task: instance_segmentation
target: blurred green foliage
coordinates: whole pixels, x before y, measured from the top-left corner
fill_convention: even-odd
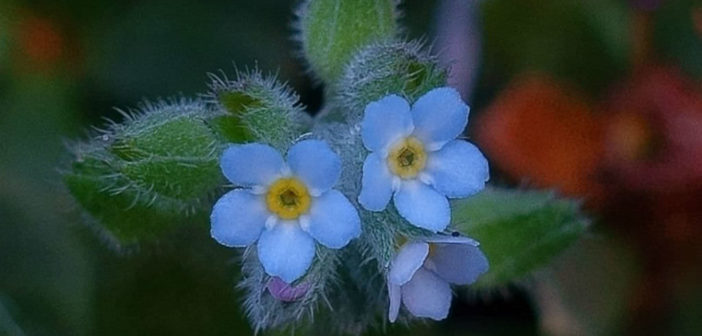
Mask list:
[[[629,35],[630,23],[630,14],[626,2],[606,0],[583,1],[573,0],[527,0],[523,1],[503,0],[482,2],[482,10],[484,26],[484,65],[483,69],[485,80],[491,82],[503,80],[519,73],[533,71],[543,71],[571,81],[596,95],[606,88],[610,82],[625,73],[627,69],[629,52],[632,46]]]
[[[678,64],[689,73],[698,78],[702,78],[702,13],[702,4],[697,0],[679,0],[675,1],[666,1],[662,3],[661,8],[656,14],[655,18],[654,35],[654,41],[657,47],[663,55],[671,61]]]

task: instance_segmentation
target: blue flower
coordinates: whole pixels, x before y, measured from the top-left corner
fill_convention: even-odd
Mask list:
[[[406,100],[396,95],[390,95],[366,106],[361,126],[361,134],[364,145],[370,152],[363,165],[362,189],[357,201],[369,211],[381,211],[385,209],[394,193],[394,204],[400,215],[413,225],[435,232],[444,230],[450,221],[450,208],[447,198],[463,198],[481,191],[489,177],[488,162],[477,147],[465,141],[454,139],[462,133],[467,123],[469,108],[453,88],[441,87],[430,91],[418,99],[411,108]]]
[[[341,160],[324,141],[306,140],[293,145],[287,153],[287,164],[276,150],[269,146],[256,143],[230,146],[223,154],[220,165],[225,177],[240,188],[226,193],[215,203],[211,216],[211,236],[221,244],[230,247],[244,247],[257,242],[258,257],[268,275],[280,277],[286,283],[291,283],[305,274],[315,256],[315,240],[328,248],[337,249],[344,247],[350,240],[359,236],[361,231],[359,216],[355,208],[342,193],[332,188],[339,178],[341,170]]]
[[[440,320],[447,317],[451,303],[452,295],[450,284],[468,285],[476,281],[479,276],[488,270],[488,261],[479,248],[477,242],[469,238],[438,235],[423,240],[409,242],[402,246],[393,259],[387,277],[388,292],[390,301],[389,308],[389,320],[394,323],[400,311],[400,302],[402,302],[409,312],[415,316]]]

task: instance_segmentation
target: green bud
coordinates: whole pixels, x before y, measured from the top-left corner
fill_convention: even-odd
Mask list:
[[[326,83],[332,83],[340,77],[346,64],[358,49],[370,43],[395,37],[397,30],[395,1],[391,0],[310,0],[303,3],[299,11],[299,20],[300,38],[305,56],[313,73]]]
[[[187,202],[196,201],[206,196],[220,184],[221,178],[218,162],[220,152],[217,139],[206,122],[212,115],[199,103],[168,104],[147,105],[144,111],[125,124],[115,128],[115,140],[109,149],[124,160],[119,170],[128,179],[142,188],[149,189],[157,194]]]
[[[218,163],[222,145],[209,126],[207,121],[215,115],[198,102],[176,101],[167,103],[145,104],[140,112],[125,114],[126,120],[123,124],[113,124],[89,143],[74,146],[74,158],[70,170],[64,174],[64,180],[72,195],[111,237],[121,244],[130,244],[146,239],[155,238],[164,231],[192,219],[185,217],[206,212],[211,196],[222,183],[222,177]]]
[[[153,199],[151,195],[133,185],[125,176],[118,173],[119,167],[119,160],[104,149],[97,147],[86,149],[92,145],[81,145],[74,148],[76,156],[70,170],[63,175],[64,182],[76,200],[88,214],[99,233],[109,242],[114,244],[118,248],[135,244],[142,241],[155,239],[161,234],[174,226],[184,222],[183,214],[189,206],[184,203],[170,198],[162,198]]]
[[[211,91],[209,95],[210,103],[216,107],[220,115],[212,120],[214,127],[228,142],[240,142],[252,140],[269,144],[283,152],[301,135],[309,130],[311,123],[311,118],[304,111],[299,102],[299,98],[286,86],[277,82],[275,78],[265,78],[257,71],[238,73],[236,81],[212,76]]]
[[[367,104],[377,100],[389,94],[400,94],[412,102],[431,89],[446,85],[446,70],[439,66],[435,57],[430,54],[419,42],[389,41],[384,41],[367,46],[355,54],[353,58],[345,68],[343,75],[333,89],[332,100],[335,105],[341,107],[350,123],[359,122],[362,118],[364,109]]]

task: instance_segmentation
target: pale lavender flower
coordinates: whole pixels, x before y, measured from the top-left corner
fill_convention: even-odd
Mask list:
[[[487,271],[489,267],[487,259],[479,248],[479,243],[469,238],[440,235],[436,235],[425,239],[412,241],[402,246],[393,259],[387,277],[388,292],[390,301],[389,306],[389,319],[392,323],[398,318],[401,301],[409,312],[415,316],[441,320],[447,317],[451,303],[452,295],[450,284],[467,285],[476,281],[479,276]]]

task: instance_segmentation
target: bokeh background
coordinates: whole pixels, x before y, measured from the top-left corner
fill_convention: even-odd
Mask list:
[[[550,188],[581,201],[594,222],[587,236],[536,274],[513,285],[487,293],[459,292],[447,321],[413,326],[411,335],[698,335],[702,333],[702,52],[702,2],[698,0],[431,0],[407,0],[402,6],[406,37],[429,40],[445,64],[452,66],[451,84],[459,89],[472,108],[469,137],[480,145],[492,163],[494,184],[524,188]],[[321,105],[322,90],[307,77],[291,37],[296,1],[80,0],[0,0],[0,335],[245,335],[252,334],[240,309],[240,298],[234,285],[238,272],[233,252],[210,241],[205,227],[187,227],[149,248],[116,251],[90,228],[60,182],[60,169],[68,159],[64,141],[84,137],[89,126],[121,118],[113,107],[132,107],[142,100],[181,95],[193,96],[206,91],[206,73],[256,67],[276,74],[295,89],[312,114]],[[408,329],[393,327],[371,333],[408,334]]]

